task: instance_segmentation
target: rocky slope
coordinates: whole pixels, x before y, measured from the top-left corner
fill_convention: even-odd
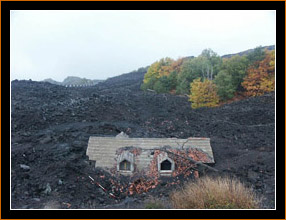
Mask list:
[[[42,82],[22,81],[13,81],[11,86],[12,92],[11,122],[12,150],[12,168],[11,172],[12,184],[12,208],[144,208],[144,202],[151,198],[150,193],[127,197],[123,195],[117,195],[117,199],[111,198],[98,187],[91,182],[88,175],[101,183],[107,190],[111,190],[110,176],[100,169],[94,170],[85,155],[89,136],[114,136],[123,131],[131,137],[176,137],[180,138],[195,137],[210,137],[216,163],[214,167],[220,171],[218,175],[233,175],[239,178],[259,194],[264,196],[263,203],[263,208],[274,208],[275,169],[275,93],[270,93],[260,97],[246,99],[215,108],[205,108],[192,110],[187,97],[141,91],[140,87],[145,71],[139,71],[109,79],[93,87],[69,88]],[[173,187],[168,188],[162,185],[153,190],[152,195],[165,201]],[[165,208],[170,208],[170,204],[166,204]],[[104,175],[105,179],[100,178]]]
[[[84,78],[76,77],[72,76],[68,76],[62,81],[64,82],[58,82],[50,78],[43,80],[43,82],[48,82],[52,84],[66,86],[93,86],[100,82],[104,81],[102,80],[92,80]]]
[[[220,57],[225,58],[230,58],[237,55],[242,56],[247,55],[253,51],[255,49],[248,49],[248,50],[233,54],[227,54]],[[273,50],[275,50],[275,45],[272,45],[268,46],[263,46],[262,49],[266,49],[270,51]]]

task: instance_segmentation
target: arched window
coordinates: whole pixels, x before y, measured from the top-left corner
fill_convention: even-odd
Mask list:
[[[120,161],[119,168],[121,170],[125,170],[130,171],[131,169],[131,165],[129,161],[125,160],[124,159],[121,163]]]
[[[165,161],[164,159],[163,163],[162,161],[160,165],[160,170],[171,170],[171,167],[172,165],[170,161],[166,159]]]

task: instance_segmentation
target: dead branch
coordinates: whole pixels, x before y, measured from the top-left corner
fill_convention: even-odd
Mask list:
[[[162,148],[145,149],[141,149],[144,150],[157,150],[172,154],[173,155],[181,158],[186,159],[190,161],[196,165],[199,165],[206,168],[216,172],[218,172],[218,170],[207,165],[199,161],[196,161],[189,157],[182,156],[178,154],[172,152],[166,149],[166,147],[164,147]]]
[[[181,147],[181,149],[184,149],[184,145],[190,140],[188,139],[184,142],[183,143],[181,146],[178,142],[176,142],[179,147]]]
[[[218,170],[207,165],[199,161],[196,161],[189,157],[182,156],[180,155],[167,150],[162,149],[158,149],[167,153],[169,153],[173,155],[181,158],[186,159],[197,165],[203,166],[204,167],[213,171],[218,172]]]
[[[91,180],[97,184],[104,192],[109,194],[111,197],[115,198],[117,197],[113,194],[108,192],[100,183],[96,182],[95,181],[91,176],[88,176]]]

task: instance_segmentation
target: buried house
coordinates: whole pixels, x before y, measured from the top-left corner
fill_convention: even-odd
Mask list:
[[[186,139],[168,138],[130,138],[122,132],[115,137],[97,137],[91,136],[89,139],[87,151],[86,153],[90,160],[95,162],[95,167],[100,167],[114,174],[134,175],[139,173],[154,176],[175,176],[183,172],[193,172],[189,169],[196,166],[196,162],[209,164],[214,163],[213,154],[209,138],[190,138]]]

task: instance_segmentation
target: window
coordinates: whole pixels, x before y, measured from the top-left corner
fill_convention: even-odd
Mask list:
[[[131,171],[131,165],[129,161],[125,160],[121,161],[123,162],[120,162],[119,167],[120,170]]]
[[[169,160],[165,160],[159,165],[161,165],[160,168],[160,170],[171,170],[171,166],[172,166],[171,162]]]

